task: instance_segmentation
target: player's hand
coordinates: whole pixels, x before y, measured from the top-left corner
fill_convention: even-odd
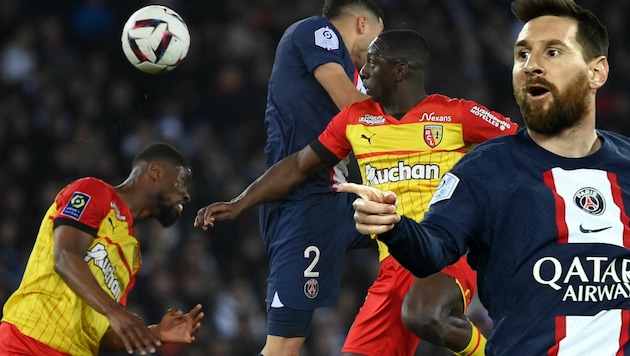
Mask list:
[[[152,333],[140,316],[128,311],[121,307],[112,314],[107,315],[112,330],[120,337],[125,349],[129,354],[133,354],[134,350],[139,350],[141,355],[146,355],[147,351],[151,353],[155,353],[161,344],[160,340]]]
[[[397,199],[396,195],[390,191],[382,191],[372,187],[350,183],[339,184],[338,191],[354,193],[359,196],[353,203],[353,207],[355,210],[354,218],[357,230],[363,234],[380,234],[388,231],[393,228],[394,224],[400,221],[401,217],[396,213]]]
[[[176,308],[169,309],[162,318],[159,324],[155,327],[155,331],[162,342],[177,343],[191,343],[195,341],[195,336],[201,325],[200,321],[204,317],[204,313],[202,311],[202,306],[198,303],[190,312],[185,314],[180,310]]]
[[[194,227],[200,227],[204,230],[213,227],[216,221],[232,220],[239,216],[242,210],[238,208],[238,205],[232,202],[217,202],[201,208],[198,212],[194,222]]]

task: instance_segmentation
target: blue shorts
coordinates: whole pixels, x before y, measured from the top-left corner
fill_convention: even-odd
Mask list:
[[[357,232],[353,218],[354,210],[351,205],[356,198],[355,194],[339,193],[314,194],[303,200],[284,200],[260,205],[260,229],[268,254],[270,271],[266,301],[268,310],[273,307],[278,308],[284,306],[293,309],[307,311],[322,307],[330,307],[334,305],[339,293],[343,262],[347,251],[357,248],[376,245],[368,237]]]
[[[270,308],[268,312],[268,325],[267,334],[270,335],[279,336],[287,338],[300,337],[307,337],[309,334],[311,322],[314,314],[314,310],[297,310],[284,307],[282,308]]]

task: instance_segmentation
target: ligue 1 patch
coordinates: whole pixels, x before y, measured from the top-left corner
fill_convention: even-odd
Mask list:
[[[72,196],[62,211],[60,215],[70,217],[79,220],[83,212],[87,206],[92,197],[84,193],[76,191],[78,192],[74,192]]]
[[[304,292],[306,296],[310,299],[314,299],[318,295],[319,289],[319,284],[317,280],[315,279],[309,279],[304,285]]]
[[[431,205],[440,201],[450,199],[454,192],[460,181],[458,177],[448,171],[443,177],[438,185],[438,186],[428,205],[431,206]]]
[[[315,42],[316,45],[325,49],[330,50],[334,50],[339,49],[339,40],[337,36],[334,31],[327,26],[326,26],[319,29],[314,32]]]

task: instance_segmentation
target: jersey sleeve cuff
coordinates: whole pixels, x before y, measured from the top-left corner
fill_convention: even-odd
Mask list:
[[[57,228],[58,226],[65,225],[73,227],[78,229],[92,236],[97,236],[98,228],[93,228],[75,220],[66,218],[59,217],[54,219],[53,224],[53,228]]]
[[[329,166],[333,166],[337,164],[341,160],[336,156],[321,143],[318,139],[314,139],[309,145],[325,164]]]

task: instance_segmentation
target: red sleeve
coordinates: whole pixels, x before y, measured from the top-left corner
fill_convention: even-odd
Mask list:
[[[53,219],[59,218],[73,220],[89,227],[96,229],[100,227],[102,221],[107,215],[110,209],[112,187],[100,180],[88,178],[84,178],[73,182],[64,188],[56,198],[57,212]]]
[[[444,268],[441,272],[455,279],[460,287],[465,303],[466,308],[470,303],[476,291],[476,271],[473,270],[467,262],[466,254],[458,260],[458,261],[451,265]]]
[[[329,123],[324,131],[319,135],[318,140],[322,145],[340,160],[344,159],[352,151],[352,147],[346,135],[346,126],[350,117],[351,117],[352,109],[357,104],[352,104],[345,108],[334,117]]]
[[[475,102],[466,100],[461,100],[462,110],[462,116],[464,139],[465,143],[476,144],[481,143],[491,138],[502,135],[515,134],[519,126],[508,118],[497,112],[490,110],[484,106]]]

